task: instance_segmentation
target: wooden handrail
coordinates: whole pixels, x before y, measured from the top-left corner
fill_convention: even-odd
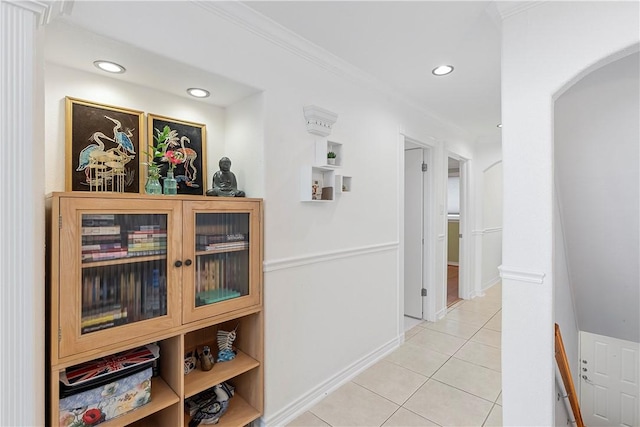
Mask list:
[[[555,356],[564,386],[567,392],[567,396],[574,415],[575,421],[577,427],[585,427],[581,414],[579,404],[565,351],[559,326],[556,322],[555,327]]]

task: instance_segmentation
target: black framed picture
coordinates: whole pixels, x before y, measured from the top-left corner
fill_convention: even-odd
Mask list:
[[[161,178],[166,176],[168,170],[172,168],[174,177],[177,182],[177,194],[204,195],[206,191],[206,160],[205,156],[206,136],[206,125],[162,116],[154,114],[148,114],[148,163],[152,161],[159,169]]]
[[[139,193],[145,179],[140,172],[140,141],[144,140],[142,135],[144,124],[143,112],[129,109],[101,104],[95,102],[65,97],[65,138],[66,142],[65,159],[65,191],[102,191]]]

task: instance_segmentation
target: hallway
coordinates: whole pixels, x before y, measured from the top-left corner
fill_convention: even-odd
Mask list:
[[[288,425],[292,427],[303,426],[496,426],[502,426],[501,368],[501,284],[496,284],[486,292],[485,296],[468,301],[462,300],[450,307],[445,318],[435,323],[427,322],[411,323],[405,333],[405,343],[388,356],[342,386]]]

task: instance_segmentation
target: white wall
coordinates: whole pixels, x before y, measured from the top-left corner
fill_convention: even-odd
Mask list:
[[[245,191],[247,197],[263,197],[265,192],[264,135],[264,95],[260,93],[248,97],[228,107],[226,111],[224,155],[232,160],[232,170],[236,176],[239,189]],[[219,158],[212,159],[209,155],[209,173],[210,177],[217,171]],[[212,188],[212,183],[210,179],[207,188]]]
[[[500,161],[492,165],[483,171],[482,188],[482,219],[483,223],[482,236],[482,265],[481,286],[483,291],[499,281],[499,273],[498,268],[502,262],[502,214],[503,205],[502,201],[503,193],[503,180],[502,162]]]
[[[47,62],[45,73],[45,154],[46,162],[44,170],[45,184],[45,192],[64,191],[65,187],[65,95],[98,103],[121,107],[198,123],[205,123],[207,143],[206,150],[208,168],[207,169],[206,188],[210,188],[212,175],[218,169],[217,165],[219,158],[225,155],[225,109],[208,104],[170,95],[165,93],[103,76],[76,70]],[[148,140],[141,136],[140,147],[146,147]],[[147,125],[145,114],[144,128],[139,135],[146,135]],[[142,155],[142,161],[146,161],[145,156],[138,152],[138,160]],[[235,159],[231,157],[234,162],[231,170],[235,172]],[[259,162],[255,159],[251,162],[258,167]],[[239,185],[244,181],[238,176]],[[259,193],[251,196],[260,197]]]
[[[503,297],[503,421],[505,425],[553,425],[554,421],[553,278],[553,98],[567,85],[604,58],[639,42],[639,4],[635,2],[545,2],[506,17],[503,22],[502,91],[504,182]]]
[[[400,160],[398,142],[401,132],[417,140],[450,142],[457,151],[472,159],[472,150],[459,135],[413,109],[335,67],[308,60],[308,52],[300,53],[250,27],[245,20],[232,18],[219,8],[242,6],[235,4],[172,2],[75,2],[72,22],[156,53],[171,52],[175,59],[265,90],[262,95],[229,109],[227,150],[236,157],[256,162],[256,170],[246,170],[241,175],[250,188],[264,188],[265,208],[265,360],[266,397],[265,420],[268,424],[282,423],[339,383],[399,344],[400,316],[398,247],[400,223]],[[339,114],[330,139],[343,143],[344,173],[353,177],[353,191],[336,199],[333,203],[301,203],[298,199],[300,166],[313,163],[314,137],[306,131],[302,107],[313,103]],[[171,16],[172,26],[182,31],[168,31],[156,21],[158,16]],[[244,120],[256,119],[248,135],[238,136]],[[261,139],[262,147],[239,145],[253,138]],[[436,227],[443,233],[447,216],[441,215]],[[437,166],[442,177],[438,187],[445,189],[444,166]],[[444,204],[444,192],[439,190],[438,203]],[[440,148],[438,162],[447,160]],[[434,255],[443,259],[443,247]],[[248,155],[245,148],[259,150]]]
[[[561,209],[561,220],[565,233],[569,278],[574,289],[579,330],[640,343],[640,113],[639,54],[637,53],[616,61],[592,72],[565,92],[555,103],[555,177]]]
[[[473,241],[475,260],[475,267],[473,283],[475,284],[474,295],[482,295],[486,289],[499,282],[500,278],[498,268],[502,263],[502,220],[503,212],[502,155],[501,142],[478,144],[475,150],[473,177],[475,191],[472,195],[472,202],[476,211],[471,236]]]

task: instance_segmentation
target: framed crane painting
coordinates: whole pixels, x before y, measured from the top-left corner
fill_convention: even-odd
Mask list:
[[[65,97],[66,124],[65,189],[69,191],[124,192],[138,193],[144,184],[144,178],[141,174],[141,161],[140,142],[143,138],[144,126],[143,112],[134,110],[100,104],[70,97]]]
[[[172,174],[177,183],[177,194],[204,195],[206,190],[206,160],[205,156],[206,134],[206,125],[152,114],[148,114],[148,125],[147,134],[149,150],[149,162],[150,168],[155,168],[160,177],[161,183],[164,189],[166,176]]]

